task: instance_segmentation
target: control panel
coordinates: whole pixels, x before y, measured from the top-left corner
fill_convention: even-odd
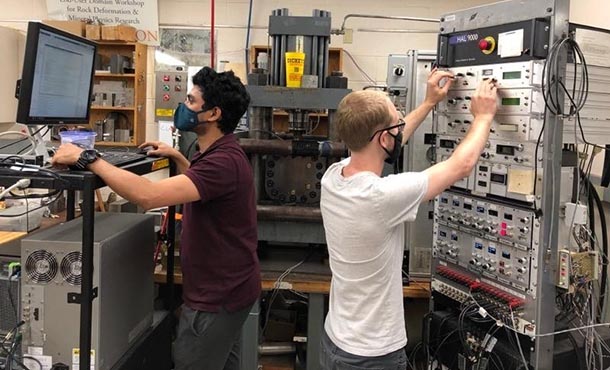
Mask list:
[[[534,220],[534,213],[530,210],[463,195],[455,193],[445,192],[435,200],[435,219],[433,256],[465,268],[476,274],[524,291],[529,290],[531,281],[530,274],[537,249],[539,224]]]
[[[512,141],[489,140],[474,170],[469,176],[454,184],[453,187],[469,190],[474,193],[481,195],[493,195],[523,201],[530,202],[534,191],[534,178],[535,174],[534,165],[535,143]],[[436,156],[438,161],[443,161],[449,158],[461,141],[461,137],[438,135],[437,140]],[[537,156],[541,157],[542,153],[539,149]]]
[[[177,67],[173,69],[155,71],[155,120],[160,120],[169,121],[173,120],[174,111],[180,102],[184,102],[187,94],[187,85],[188,79],[187,72],[181,67]]]
[[[541,91],[533,89],[502,89],[499,94],[500,101],[498,107],[497,114],[540,114],[544,112],[545,105]],[[447,99],[439,103],[438,110],[441,112],[450,114],[470,112],[470,102],[475,90],[450,90],[447,95]]]
[[[494,120],[490,128],[490,139],[503,139],[513,141],[529,141],[536,142],[540,134],[543,122],[542,118],[538,116],[497,115]],[[467,132],[473,120],[473,116],[469,113],[454,113],[440,112],[438,118],[438,133],[457,136],[464,136]]]
[[[549,47],[548,43],[550,27],[550,18],[543,18],[524,21],[460,32],[441,34],[438,41],[438,62],[440,66],[465,66],[507,62],[527,61],[546,58]]]

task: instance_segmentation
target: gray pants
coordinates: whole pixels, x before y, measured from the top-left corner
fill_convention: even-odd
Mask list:
[[[365,357],[351,354],[340,349],[332,342],[324,330],[323,331],[320,358],[320,362],[322,370],[362,370],[366,369],[371,370],[406,370],[407,360],[406,353],[404,348],[382,356],[372,357]]]
[[[236,312],[230,313],[223,310],[217,313],[199,311],[193,310],[183,305],[178,327],[177,337],[174,343],[173,353],[175,370],[239,370],[241,366],[240,362],[241,336],[242,327],[250,312],[251,306]]]

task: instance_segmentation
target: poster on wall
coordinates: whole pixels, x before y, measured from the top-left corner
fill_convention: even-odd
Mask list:
[[[210,66],[210,50],[211,45],[210,40],[211,34],[210,30],[178,28],[162,28],[159,51],[182,62],[187,66]],[[163,64],[163,62],[157,58],[157,64]]]
[[[64,20],[83,20],[106,25],[126,24],[136,28],[136,37],[138,41],[150,45],[159,45],[158,8],[157,1],[139,0],[46,0],[49,19]]]

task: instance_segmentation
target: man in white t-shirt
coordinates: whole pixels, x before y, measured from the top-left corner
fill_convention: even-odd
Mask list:
[[[329,311],[326,320],[320,357],[322,369],[329,370],[378,369],[406,369],[406,355],[404,349],[407,342],[405,327],[401,276],[404,244],[404,222],[414,220],[420,203],[431,200],[451,185],[471,173],[487,141],[490,127],[497,108],[497,93],[495,82],[488,80],[479,85],[471,101],[471,109],[474,119],[467,134],[450,158],[420,173],[404,173],[381,177],[384,161],[389,162],[396,160],[405,141],[419,125],[435,104],[445,97],[453,76],[447,72],[433,71],[429,79],[427,95],[424,103],[402,120],[386,94],[370,91],[357,91],[346,96],[339,105],[335,119],[339,136],[351,151],[351,157],[330,166],[322,179],[321,207],[332,272]]]

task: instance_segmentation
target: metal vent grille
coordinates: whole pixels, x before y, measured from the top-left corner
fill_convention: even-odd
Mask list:
[[[36,250],[27,257],[25,269],[27,275],[33,282],[45,284],[51,282],[55,277],[58,271],[58,264],[54,255],[45,250]]]
[[[77,286],[81,284],[81,273],[82,267],[81,256],[81,252],[75,251],[67,254],[62,260],[60,266],[60,271],[63,278],[69,284]]]

